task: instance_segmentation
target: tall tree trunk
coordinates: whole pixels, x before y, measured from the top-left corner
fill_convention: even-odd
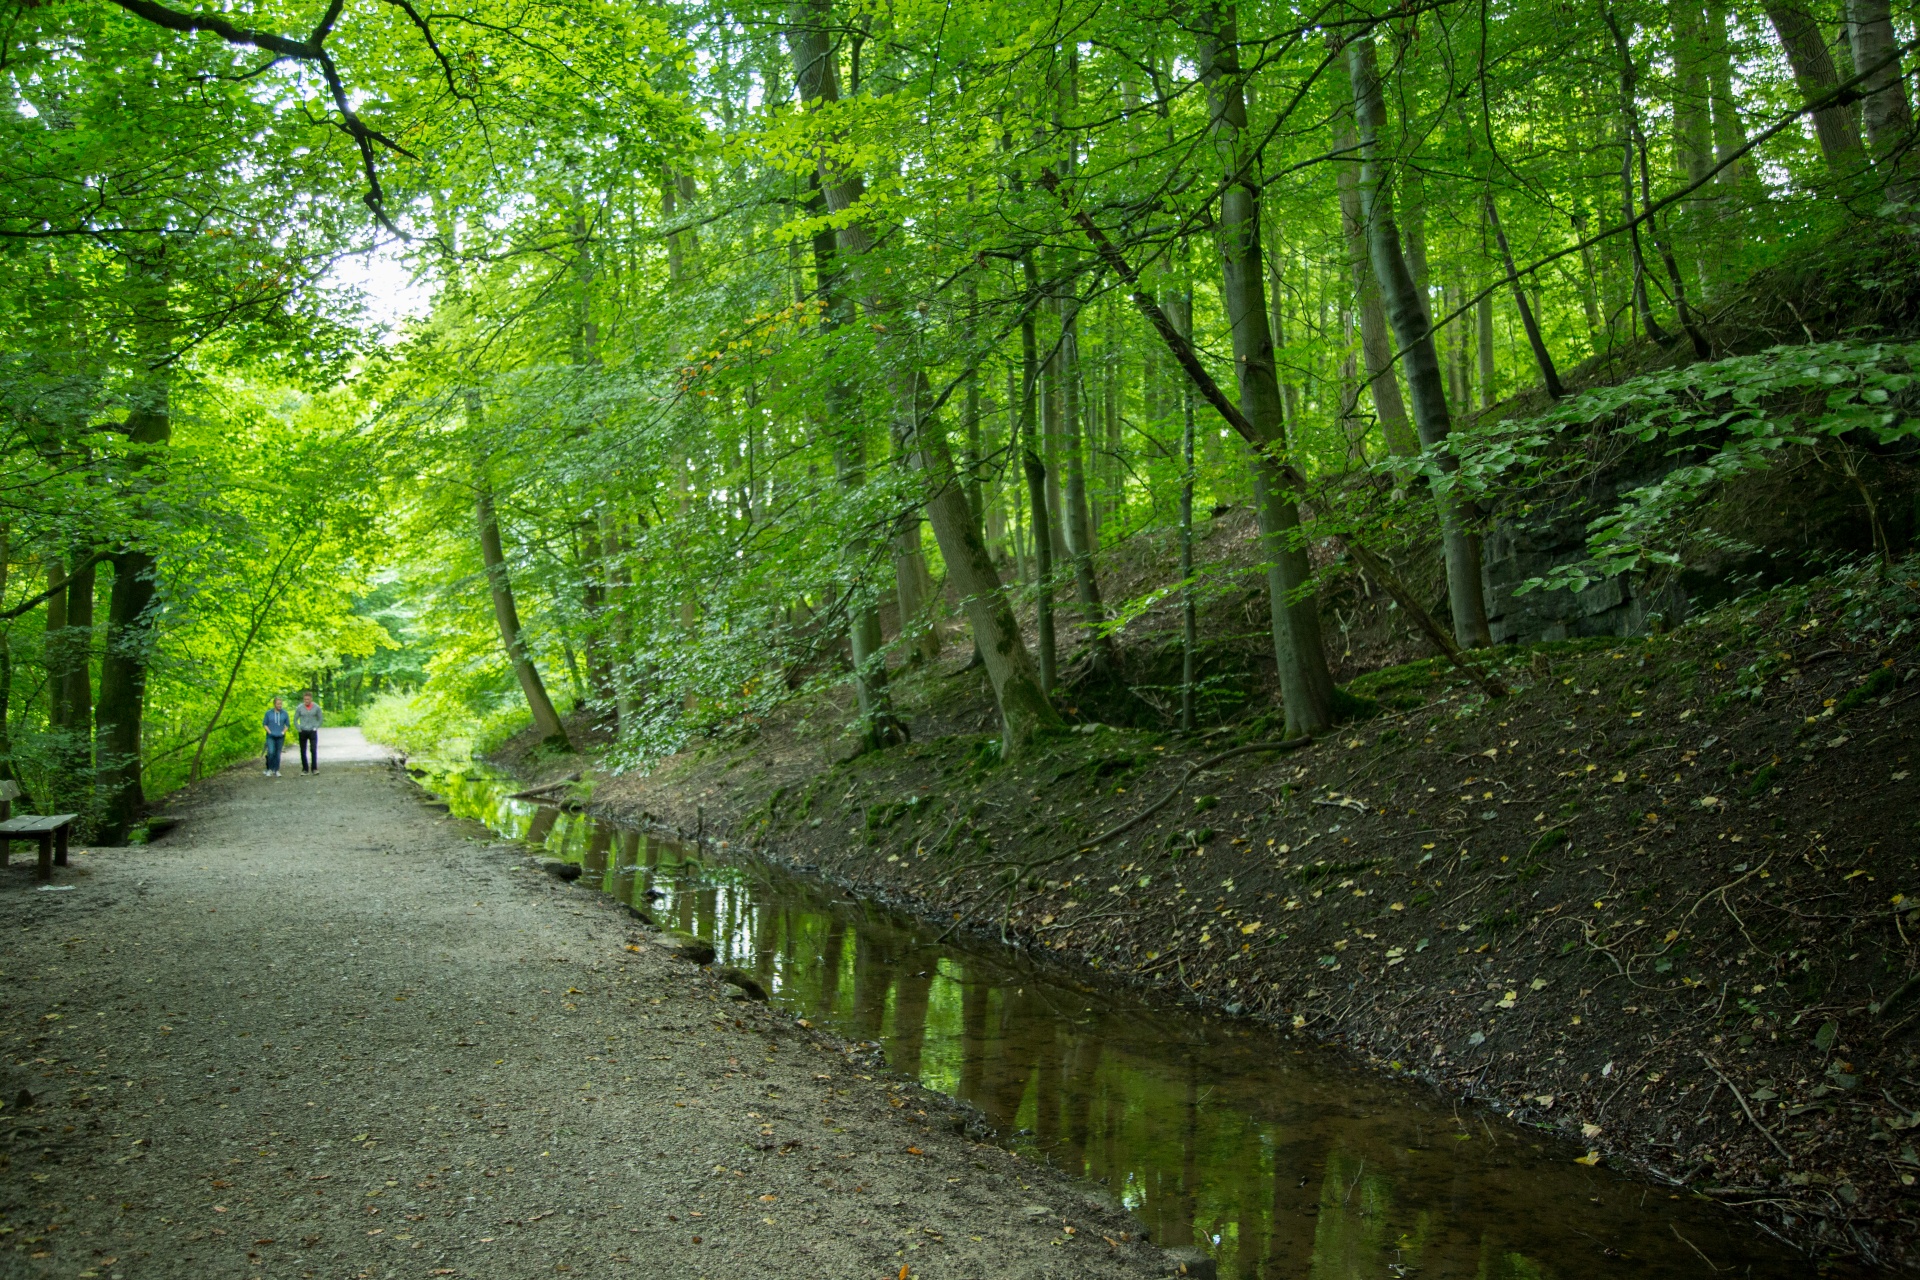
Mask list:
[[[1483,189],[1484,211],[1496,241],[1512,295],[1546,392],[1554,400],[1563,399],[1566,393],[1547,347],[1534,311],[1522,286],[1510,246],[1499,218],[1491,189]]]
[[[620,730],[614,671],[616,658],[608,628],[609,590],[600,515],[597,511],[576,528],[575,550],[580,570],[582,611],[586,624],[582,638],[588,691],[597,715],[614,715],[616,736]],[[574,244],[574,319],[570,336],[570,353],[575,372],[574,394],[578,400],[587,400],[592,373],[600,364],[598,324],[593,310],[596,267],[583,199],[577,189],[574,194],[575,212],[570,229]]]
[[[1017,447],[1027,491],[1036,585],[1036,613],[1039,675],[1044,692],[1052,694],[1057,668],[1057,645],[1052,604],[1053,531],[1047,501],[1047,475],[1036,440],[1036,403],[1041,381],[1034,305],[1038,288],[1037,272],[1030,253],[1023,259],[1029,303],[1022,320],[1023,386]]]
[[[1195,468],[1195,431],[1194,394],[1190,381],[1182,386],[1182,479],[1179,507],[1179,567],[1181,576],[1182,636],[1182,668],[1180,727],[1183,732],[1192,732],[1196,727],[1197,661],[1197,587],[1193,575],[1193,511]],[[1192,293],[1188,290],[1176,319],[1183,337],[1191,340]]]
[[[988,537],[991,549],[992,538],[983,481],[982,399],[979,373],[976,367],[966,372],[962,414],[962,427],[967,498],[977,520]],[[965,313],[963,340],[969,353],[977,349],[978,275],[969,271],[964,285]]]
[[[1763,7],[1781,42],[1803,99],[1809,102],[1833,90],[1839,82],[1829,48],[1817,22],[1799,0],[1764,0]],[[1849,177],[1859,169],[1864,155],[1859,130],[1847,106],[1833,104],[1812,113],[1816,134],[1827,165],[1837,176]]]
[[[1672,33],[1673,91],[1673,131],[1675,155],[1681,174],[1690,184],[1704,180],[1714,164],[1709,66],[1708,16],[1702,0],[1669,0],[1669,20]]]
[[[1095,671],[1108,676],[1119,673],[1120,656],[1111,636],[1104,631],[1106,620],[1093,563],[1093,536],[1090,522],[1083,428],[1083,398],[1080,392],[1079,309],[1077,299],[1067,298],[1062,307],[1062,361],[1064,378],[1062,451],[1066,458],[1067,481],[1064,503],[1066,511],[1066,539],[1075,574],[1077,596],[1093,657]]]
[[[153,551],[141,546],[124,546],[110,557],[114,569],[98,697],[96,753],[96,781],[100,811],[99,842],[121,845],[145,811],[142,779],[142,734],[147,677],[154,645],[155,621],[152,612],[158,567]],[[165,360],[168,328],[163,315],[152,323],[150,366],[145,402],[129,413],[126,425],[131,465],[138,476],[159,467],[171,437],[169,364]]]
[[[934,589],[922,542],[922,515],[916,510],[903,514],[897,523],[891,546],[902,639],[912,662],[937,661],[941,651],[933,616]],[[900,450],[906,452],[904,430]]]
[[[570,751],[573,747],[527,647],[506,563],[500,529],[490,482],[483,475],[476,483],[476,516],[480,546],[495,616],[504,647],[531,712],[535,726],[544,742]]]
[[[1285,458],[1284,414],[1265,299],[1257,161],[1247,138],[1247,117],[1237,53],[1237,10],[1223,3],[1203,14],[1198,53],[1201,77],[1207,88],[1211,132],[1227,178],[1219,200],[1222,298],[1232,336],[1241,412],[1261,435],[1252,463],[1252,483],[1268,576],[1274,647],[1289,737],[1325,731],[1333,722],[1335,695],[1321,633],[1319,613],[1295,492],[1278,476],[1277,460]]]
[[[1396,456],[1413,456],[1420,451],[1419,438],[1409,422],[1393,360],[1394,346],[1377,283],[1368,265],[1368,249],[1361,211],[1356,143],[1351,117],[1343,112],[1334,118],[1334,147],[1346,159],[1336,170],[1342,229],[1348,255],[1349,271],[1357,304],[1362,350],[1375,409],[1389,452]]]
[[[76,760],[90,761],[93,723],[93,660],[97,566],[90,548],[76,547],[70,556],[70,567],[66,585],[67,603],[65,659],[63,668],[62,697],[66,705],[65,720],[75,739]]]
[[[1906,152],[1912,141],[1913,118],[1903,79],[1898,40],[1892,22],[1889,0],[1847,0],[1848,34],[1854,67],[1860,71],[1877,67],[1859,87],[1863,97],[1861,112],[1868,146],[1877,166],[1883,169],[1882,179],[1893,201],[1911,205],[1916,194],[1911,161]]]
[[[1028,752],[1038,734],[1059,727],[1061,723],[1027,649],[999,578],[965,497],[963,478],[955,468],[943,429],[924,408],[927,397],[924,377],[915,365],[903,374],[897,391],[911,414],[915,449],[930,492],[926,507],[951,582],[966,614],[1002,715],[1002,758],[1014,759]]]
[[[1707,0],[1705,33],[1706,67],[1712,112],[1712,127],[1716,164],[1724,164],[1748,145],[1733,85],[1733,65],[1727,35],[1728,17],[1725,0]],[[1743,156],[1722,169],[1716,181],[1725,185],[1741,185],[1751,180],[1753,173],[1751,156]]]
[[[1122,525],[1125,511],[1125,485],[1122,455],[1123,442],[1120,403],[1123,355],[1118,300],[1109,298],[1105,308],[1105,322],[1103,338],[1103,379],[1106,476],[1106,504],[1101,529],[1096,531],[1097,538],[1111,538],[1104,530]]]
[[[912,663],[938,661],[941,648],[936,624],[938,599],[922,541],[923,516],[920,510],[912,509],[902,513],[896,522],[890,544],[900,618],[901,638]],[[903,459],[910,458],[911,423],[896,421],[893,432],[895,450]]]
[[[1386,127],[1385,108],[1370,32],[1348,43],[1347,56],[1362,158],[1361,197],[1372,265],[1404,360],[1415,425],[1423,445],[1430,449],[1444,442],[1450,433],[1450,416],[1426,307],[1402,254],[1388,181],[1376,142]],[[1486,616],[1478,543],[1470,530],[1464,505],[1455,493],[1446,490],[1436,493],[1442,531],[1452,618],[1456,638],[1463,646],[1478,647],[1492,643]],[[1443,470],[1451,472],[1459,466],[1451,453],[1441,454]]]
[[[13,759],[10,712],[12,683],[11,623],[0,624],[0,780],[19,780]],[[0,601],[4,599],[11,567],[11,525],[0,521]]]
[[[1685,285],[1669,242],[1661,233],[1654,211],[1649,156],[1651,149],[1643,129],[1637,99],[1638,72],[1625,31],[1609,8],[1602,14],[1612,34],[1621,64],[1620,91],[1627,138],[1628,182],[1630,188],[1632,170],[1637,166],[1641,199],[1641,215],[1649,237],[1653,240],[1665,266],[1681,326],[1691,342],[1698,359],[1710,358],[1711,348],[1696,324],[1687,300]],[[1637,266],[1639,262],[1638,230],[1636,226],[1632,238]],[[1650,337],[1654,335],[1650,311],[1647,316]],[[1628,200],[1628,217],[1632,219],[1630,190]]]
[[[930,492],[925,506],[952,585],[967,615],[1002,714],[1002,758],[1016,758],[1028,750],[1037,734],[1061,724],[1026,648],[966,496],[965,479],[955,466],[944,433],[925,408],[925,378],[909,352],[904,352],[893,376],[897,420],[910,424],[908,438]],[[827,35],[832,0],[799,0],[789,33],[796,67],[815,79],[814,91],[823,101],[838,97]],[[860,189],[856,175],[822,176],[829,209],[836,214],[848,211],[859,199]],[[859,257],[872,243],[866,227],[855,220],[839,230],[839,248],[850,257]],[[876,315],[891,315],[893,304],[879,295],[877,286],[868,308]]]
[[[46,556],[48,593],[43,624],[42,655],[47,677],[46,684],[48,699],[47,718],[48,728],[57,737],[69,728],[70,710],[65,696],[69,638],[67,634],[67,573],[65,557],[56,550]]]
[[[1498,399],[1497,373],[1495,359],[1495,329],[1491,292],[1483,292],[1474,306],[1475,343],[1479,388],[1479,406],[1482,411],[1492,408]]]
[[[903,743],[910,738],[907,727],[894,712],[885,664],[884,645],[877,605],[862,591],[849,605],[848,630],[856,694],[866,741],[876,749]],[[787,38],[801,100],[810,112],[838,101],[838,81],[825,22],[830,4],[802,0]],[[865,485],[865,432],[855,389],[834,375],[825,388],[826,427],[833,432],[835,466],[842,488],[852,495]],[[828,227],[813,234],[812,247],[821,306],[820,334],[829,341],[853,319],[853,304],[844,287],[841,257],[842,237]],[[857,196],[857,190],[840,189],[846,181],[822,156],[817,160],[814,178],[818,207],[845,209]],[[849,544],[849,561],[863,572],[872,558],[868,536],[858,532]]]
[[[48,600],[45,657],[48,671],[49,713],[54,766],[49,801],[57,810],[87,813],[91,810],[92,753],[91,652],[95,573],[88,550],[77,548],[67,557],[55,556],[49,559],[49,585],[61,588]]]
[[[1040,430],[1035,452],[1043,464],[1043,495],[1051,564],[1072,564],[1072,553],[1066,540],[1063,496],[1060,482],[1063,430],[1062,419],[1065,401],[1065,379],[1062,343],[1057,336],[1041,365],[1039,386]],[[1047,310],[1057,321],[1061,312],[1060,299],[1054,298]]]

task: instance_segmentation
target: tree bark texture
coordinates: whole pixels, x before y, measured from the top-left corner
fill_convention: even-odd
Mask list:
[[[476,516],[480,546],[495,617],[508,657],[542,739],[569,751],[573,747],[526,644],[504,554],[503,542],[491,487],[483,477],[476,486]]]
[[[1882,177],[1891,198],[1902,203],[1911,203],[1915,195],[1911,158],[1906,152],[1911,145],[1913,118],[1902,74],[1898,39],[1893,25],[1889,0],[1847,0],[1848,38],[1856,74],[1877,67],[1859,87],[1862,94],[1861,115],[1868,147],[1876,164],[1884,170]]]
[[[1674,146],[1680,174],[1690,183],[1702,181],[1714,165],[1709,68],[1708,15],[1701,0],[1669,0],[1669,19],[1672,32],[1672,101]]]
[[[899,373],[898,395],[912,408],[913,442],[930,491],[926,507],[951,582],[967,615],[1002,716],[1002,758],[1014,759],[1029,751],[1037,734],[1060,727],[1061,721],[1042,685],[1039,672],[1029,654],[995,568],[965,496],[964,479],[955,466],[942,427],[925,411],[925,377],[915,365]]]
[[[1510,246],[1499,218],[1492,191],[1488,189],[1483,191],[1484,208],[1489,225],[1494,234],[1511,292],[1546,392],[1557,401],[1566,395],[1533,309],[1522,286]]]
[[[1393,359],[1394,347],[1377,283],[1369,266],[1369,254],[1361,212],[1358,163],[1354,160],[1356,143],[1351,118],[1344,114],[1335,117],[1334,148],[1348,159],[1336,169],[1342,229],[1349,257],[1349,271],[1358,311],[1364,361],[1375,410],[1390,454],[1409,457],[1419,452],[1419,439],[1408,419]]]
[[[1002,756],[1013,759],[1029,749],[1037,733],[1060,724],[1025,645],[965,493],[965,477],[958,472],[942,430],[925,411],[925,378],[909,352],[903,351],[893,375],[897,420],[908,423],[908,438],[930,492],[925,506],[954,589],[966,611],[1000,707],[1003,729]],[[837,95],[826,31],[831,18],[831,0],[801,0],[790,34],[796,68],[813,80],[812,93]],[[859,201],[858,175],[821,174],[829,210],[842,213]],[[838,232],[838,248],[848,259],[857,259],[871,244],[870,234],[862,223],[852,220]],[[875,315],[890,315],[895,306],[876,289],[866,305]]]
[[[1325,731],[1333,722],[1334,688],[1327,662],[1296,497],[1290,485],[1276,480],[1275,463],[1285,456],[1284,413],[1268,321],[1261,248],[1258,173],[1246,139],[1247,119],[1237,51],[1236,7],[1222,4],[1205,14],[1198,52],[1202,80],[1206,84],[1212,133],[1227,179],[1219,201],[1222,299],[1231,331],[1241,413],[1261,435],[1253,464],[1253,486],[1268,573],[1273,640],[1288,737]]]
[[[158,564],[151,550],[128,545],[110,557],[114,568],[98,696],[95,756],[97,799],[100,808],[99,841],[104,844],[122,845],[146,809],[142,780],[142,733],[147,677],[154,645],[155,621],[152,614]],[[166,373],[157,371],[150,381],[149,400],[129,414],[126,426],[133,461],[142,471],[158,466],[171,437],[169,386]]]
[[[1083,429],[1084,405],[1080,390],[1079,307],[1076,299],[1066,298],[1061,309],[1064,378],[1062,451],[1066,461],[1067,481],[1064,499],[1066,518],[1066,541],[1074,568],[1077,597],[1097,673],[1111,675],[1119,670],[1120,661],[1116,645],[1104,629],[1106,620],[1093,561],[1093,540],[1085,464],[1086,444]]]
[[[1402,255],[1387,176],[1378,153],[1378,139],[1387,124],[1371,34],[1356,37],[1346,48],[1362,159],[1361,198],[1372,264],[1404,361],[1415,425],[1423,446],[1430,450],[1445,443],[1451,428],[1443,377],[1435,351],[1427,309]],[[1442,531],[1454,635],[1464,646],[1479,647],[1492,643],[1486,616],[1478,543],[1468,526],[1467,515],[1456,495],[1445,491],[1436,494]],[[1457,470],[1457,460],[1444,451],[1439,456],[1443,471]]]
[[[12,661],[10,625],[0,624],[0,780],[18,781],[18,773],[13,760],[10,713],[13,666]],[[0,523],[0,599],[4,599],[10,570],[12,544],[10,524]]]
[[[1197,722],[1197,618],[1196,585],[1193,579],[1193,509],[1195,470],[1195,418],[1192,387],[1190,383],[1182,388],[1182,481],[1179,510],[1179,566],[1182,583],[1182,668],[1180,727],[1183,732],[1193,732]],[[1183,324],[1190,324],[1192,305],[1189,291],[1182,309]],[[1190,339],[1190,329],[1183,327],[1182,334]]]
[[[1716,164],[1725,163],[1748,144],[1733,88],[1733,67],[1727,33],[1728,15],[1724,0],[1708,0],[1704,33],[1706,65],[1712,112],[1712,126]],[[1730,186],[1745,183],[1753,177],[1751,158],[1743,156],[1721,171],[1717,182]]]
[[[1037,326],[1033,312],[1039,283],[1031,253],[1022,261],[1030,303],[1022,321],[1023,386],[1016,446],[1027,491],[1036,585],[1036,616],[1039,675],[1044,692],[1053,693],[1057,668],[1057,642],[1052,604],[1053,532],[1047,501],[1047,475],[1036,440],[1038,397],[1043,382],[1038,356]]]
[[[1817,22],[1799,0],[1764,0],[1763,9],[1780,40],[1803,99],[1810,101],[1836,87],[1839,81],[1829,49]],[[1816,135],[1828,167],[1838,176],[1852,176],[1858,169],[1864,156],[1859,131],[1847,107],[1833,104],[1812,113]]]
[[[875,748],[907,742],[907,727],[894,713],[885,662],[884,645],[877,604],[861,592],[849,606],[848,631],[856,694],[865,738]],[[795,21],[787,35],[801,101],[809,111],[839,101],[838,80],[826,27],[831,4],[808,0],[795,7]],[[851,320],[853,305],[842,278],[841,249],[859,252],[866,247],[863,231],[851,226],[838,234],[829,228],[814,232],[812,243],[817,288],[822,302],[820,332],[828,340]],[[826,427],[834,433],[836,472],[843,488],[855,492],[865,484],[865,434],[854,389],[836,377],[825,390]],[[858,184],[830,167],[823,156],[816,166],[815,180],[820,202],[833,212],[850,206],[859,196]],[[848,545],[849,562],[864,569],[872,558],[869,538],[857,533]]]

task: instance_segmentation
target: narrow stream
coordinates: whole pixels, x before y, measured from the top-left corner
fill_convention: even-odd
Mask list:
[[[456,813],[585,868],[581,883],[648,910],[659,923],[710,940],[721,959],[756,974],[778,1003],[851,1039],[879,1042],[892,1068],[981,1109],[1006,1145],[1072,1170],[1118,1194],[1163,1246],[1198,1244],[1217,1258],[1222,1278],[1460,1277],[1464,1280],[1575,1280],[1586,1277],[1806,1276],[1812,1265],[1763,1233],[1694,1198],[1574,1162],[1579,1149],[1331,1059],[1251,1023],[1205,1017],[1077,982],[1011,948],[963,938],[937,942],[937,929],[804,877],[746,859],[718,861],[670,838],[506,797],[514,783],[469,768],[431,771],[421,780]]]

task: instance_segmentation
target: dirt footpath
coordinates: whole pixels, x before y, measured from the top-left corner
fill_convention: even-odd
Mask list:
[[[29,857],[0,874],[0,1276],[161,1278],[581,1277],[1123,1277],[1167,1274],[1170,1260],[1098,1191],[957,1135],[940,1099],[891,1082],[841,1047],[676,958],[610,900],[550,878],[514,847],[435,810],[351,730],[327,730],[321,774],[270,779],[244,767],[215,778],[175,808],[186,821],[153,846],[79,853],[48,889],[35,886]]]

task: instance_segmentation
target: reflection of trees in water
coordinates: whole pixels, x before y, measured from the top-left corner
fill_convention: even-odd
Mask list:
[[[829,921],[819,950],[821,981],[814,1008],[817,1014],[823,1016],[831,1014],[838,1008],[846,945],[847,931],[844,923],[835,918]]]
[[[855,933],[853,963],[853,1001],[851,1011],[851,1037],[859,1041],[879,1041],[885,1020],[887,1000],[893,977],[884,943],[872,933],[858,928]]]
[[[1376,1105],[1325,1071],[1288,1074],[1271,1041],[1107,1002],[1092,1010],[1086,996],[992,955],[945,955],[923,935],[878,911],[853,909],[831,891],[763,869],[719,875],[679,843],[500,798],[494,784],[448,782],[448,799],[530,845],[578,851],[586,874],[599,876],[618,900],[646,906],[651,888],[673,890],[660,922],[708,937],[800,1011],[885,1045],[892,1066],[973,1104],[1003,1135],[1027,1123],[1052,1160],[1122,1193],[1160,1243],[1203,1243],[1233,1280],[1355,1280],[1392,1274],[1397,1266],[1464,1280],[1551,1280],[1553,1273],[1522,1251],[1552,1252],[1566,1228],[1534,1210],[1568,1189],[1549,1180],[1534,1189],[1503,1185],[1482,1160],[1453,1154],[1450,1141],[1426,1156],[1428,1121],[1417,1111]],[[1439,1217],[1405,1207],[1396,1197],[1438,1207]]]
[[[961,1046],[961,1066],[957,1097],[984,1110],[985,1053],[987,1012],[991,988],[987,983],[971,977],[968,967],[959,967],[957,981],[962,991]]]
[[[597,886],[604,887],[612,840],[611,831],[601,823],[588,823],[589,831],[583,859],[583,876]]]
[[[617,832],[613,857],[614,867],[608,890],[617,901],[644,907],[644,899],[635,898],[636,867],[639,838],[637,832]]]
[[[535,811],[526,834],[523,838],[528,845],[537,848],[544,846],[559,816],[558,810],[550,807],[541,807]]]
[[[927,1020],[933,983],[938,964],[937,956],[923,951],[910,952],[901,958],[894,985],[893,1016],[888,1046],[889,1059],[897,1070],[916,1078],[920,1076],[923,1062]]]
[[[1310,1280],[1352,1280],[1383,1275],[1388,1264],[1403,1261],[1390,1222],[1393,1205],[1391,1185],[1386,1178],[1368,1170],[1365,1160],[1342,1150],[1330,1152],[1322,1181],[1309,1274]]]

